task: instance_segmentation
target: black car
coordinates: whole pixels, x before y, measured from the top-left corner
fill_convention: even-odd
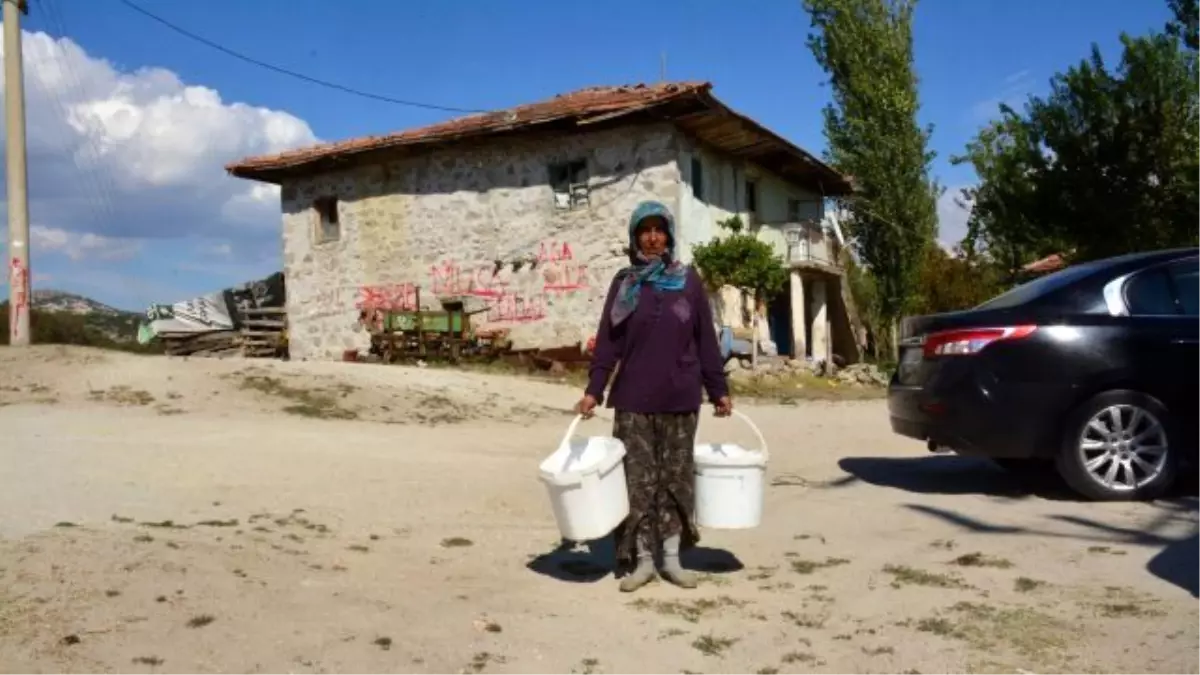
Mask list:
[[[1195,248],[1134,254],[1080,264],[1026,283],[971,310],[903,319],[901,326],[900,361],[889,387],[888,404],[894,432],[927,442],[928,448],[986,457],[1013,471],[1055,466],[1073,490],[1096,500],[1150,499],[1162,495],[1174,482],[1181,462],[1196,459],[1200,382],[1199,251]]]

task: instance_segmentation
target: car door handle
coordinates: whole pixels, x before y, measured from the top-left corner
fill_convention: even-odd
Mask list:
[[[1171,344],[1176,345],[1200,345],[1200,338],[1178,338],[1171,340]]]

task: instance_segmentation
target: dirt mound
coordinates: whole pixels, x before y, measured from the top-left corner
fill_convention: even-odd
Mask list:
[[[7,375],[0,389],[0,406],[19,404],[54,404],[144,407],[163,415],[208,414],[270,414],[279,412],[299,417],[404,424],[440,425],[486,421],[528,422],[550,413],[567,412],[576,394],[568,387],[446,370],[360,364],[287,362],[234,359],[173,359],[63,346],[38,346],[25,350],[0,349],[0,367]]]

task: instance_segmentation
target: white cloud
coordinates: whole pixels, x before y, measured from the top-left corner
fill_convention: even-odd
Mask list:
[[[31,217],[43,226],[34,243],[69,256],[118,258],[135,253],[137,240],[194,237],[232,242],[234,250],[243,246],[262,248],[269,239],[277,239],[280,219],[277,188],[228,177],[222,166],[233,159],[311,144],[317,140],[306,122],[288,113],[240,103],[226,103],[214,89],[186,85],[174,73],[160,68],[145,68],[123,73],[106,60],[91,56],[68,38],[54,38],[42,32],[24,32],[30,205]]]
[[[939,224],[938,241],[945,248],[950,249],[960,243],[967,233],[967,225],[971,212],[972,205],[969,200],[964,200],[962,193],[963,186],[959,185],[946,189],[937,202],[937,212]]]
[[[999,109],[1002,104],[1019,111],[1035,87],[1029,70],[1021,70],[1004,77],[997,95],[976,103],[971,108],[972,122],[979,122],[998,118],[1000,114]]]
[[[30,227],[31,250],[38,253],[51,252],[62,253],[74,262],[86,259],[97,260],[128,260],[135,257],[141,252],[142,244],[139,240],[124,238],[112,238],[92,233],[81,233],[37,225]]]

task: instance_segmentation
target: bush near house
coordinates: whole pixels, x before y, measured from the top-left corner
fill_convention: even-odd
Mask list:
[[[987,257],[969,255],[960,249],[950,252],[932,244],[924,251],[909,315],[924,315],[965,310],[979,305],[1024,280],[1010,281],[1001,265]],[[885,346],[878,343],[879,335],[886,335],[887,323],[881,316],[874,279],[848,252],[842,262],[847,284],[862,321],[874,339],[870,340],[869,359],[886,371],[895,365]]]
[[[782,259],[769,244],[761,241],[751,233],[744,231],[745,227],[740,217],[734,216],[718,224],[729,234],[716,237],[710,242],[696,246],[693,251],[693,263],[710,290],[714,292],[726,287],[736,288],[753,298],[755,311],[751,313],[753,318],[752,328],[756,328],[761,305],[781,291],[788,280],[788,273]],[[755,355],[757,356],[757,330],[753,330]]]

